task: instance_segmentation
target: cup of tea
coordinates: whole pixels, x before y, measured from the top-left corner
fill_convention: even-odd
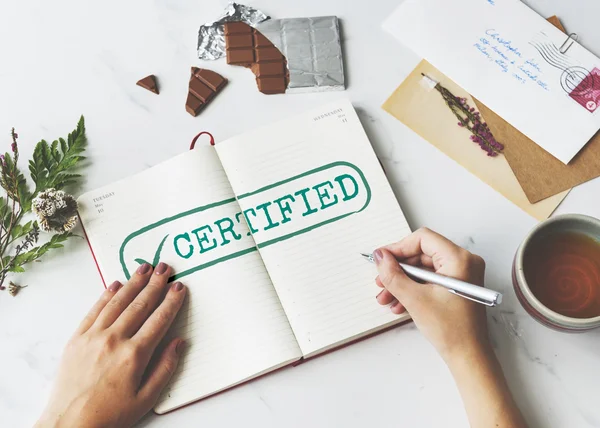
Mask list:
[[[560,331],[571,332],[580,332],[600,327],[600,220],[584,215],[568,214],[553,217],[537,225],[527,236],[518,249],[515,256],[512,275],[514,288],[519,301],[527,312],[542,324]]]

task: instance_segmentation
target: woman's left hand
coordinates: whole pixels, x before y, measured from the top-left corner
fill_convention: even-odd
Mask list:
[[[131,426],[152,409],[174,372],[177,366],[183,343],[179,338],[172,339],[160,353],[155,352],[182,306],[186,293],[185,287],[179,282],[167,286],[172,268],[161,262],[154,270],[149,264],[141,265],[126,285],[116,282],[109,286],[81,324],[65,348],[53,392],[47,407],[36,426],[41,427],[124,427]]]

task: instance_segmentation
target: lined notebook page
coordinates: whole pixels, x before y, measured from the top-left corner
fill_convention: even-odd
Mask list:
[[[341,101],[305,114],[217,144],[217,151],[242,209],[245,214],[262,257],[304,355],[308,357],[406,319],[407,315],[397,316],[376,303],[375,296],[379,291],[375,283],[376,269],[361,258],[359,252],[370,252],[379,246],[399,240],[410,233],[409,227],[352,106],[349,101]]]
[[[169,335],[183,337],[186,341],[186,351],[170,384],[165,390],[155,409],[159,414],[174,409],[301,358],[301,353],[281,305],[243,218],[235,218],[240,209],[213,147],[200,147],[147,170],[133,177],[84,195],[79,200],[81,218],[102,274],[107,284],[116,278],[123,281],[144,261],[153,262],[159,259],[171,265],[189,291],[188,298]],[[218,220],[225,234],[219,232]]]

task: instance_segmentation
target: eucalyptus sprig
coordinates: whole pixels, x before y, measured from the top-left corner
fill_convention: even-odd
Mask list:
[[[85,158],[82,154],[86,146],[85,123],[82,115],[76,129],[68,135],[67,139],[60,138],[50,144],[44,140],[37,143],[32,158],[29,162],[29,172],[35,188],[31,190],[24,175],[20,170],[18,164],[19,159],[18,136],[13,127],[11,134],[11,151],[0,156],[0,185],[4,191],[4,196],[0,196],[0,290],[5,289],[4,284],[9,273],[20,273],[25,271],[24,265],[38,260],[51,249],[63,247],[63,243],[72,235],[71,230],[75,223],[77,205],[75,199],[61,190],[76,183],[80,175],[74,172]],[[45,243],[38,245],[41,229],[47,232],[54,232]],[[37,215],[37,220],[27,220],[32,212]]]

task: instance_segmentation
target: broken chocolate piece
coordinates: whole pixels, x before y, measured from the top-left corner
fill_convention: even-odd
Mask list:
[[[196,117],[202,109],[220,92],[227,83],[227,79],[215,72],[211,70],[192,67],[189,85],[189,91],[186,102],[186,111]]]
[[[152,92],[159,95],[159,91],[157,85],[156,78],[154,75],[150,75],[140,80],[136,83],[139,86]]]
[[[192,67],[192,76],[195,76],[200,79],[214,91],[217,92],[227,83],[227,80],[217,73],[211,70],[207,69],[201,69],[196,67]]]
[[[240,65],[251,69],[255,75],[259,91],[266,94],[276,94],[285,93],[289,79],[286,59],[279,50],[262,34],[244,22],[228,22],[224,25],[227,59],[227,63],[233,65]]]
[[[195,116],[199,113],[203,106],[203,103],[193,95],[189,92],[187,97],[186,104],[186,111],[192,115]]]

